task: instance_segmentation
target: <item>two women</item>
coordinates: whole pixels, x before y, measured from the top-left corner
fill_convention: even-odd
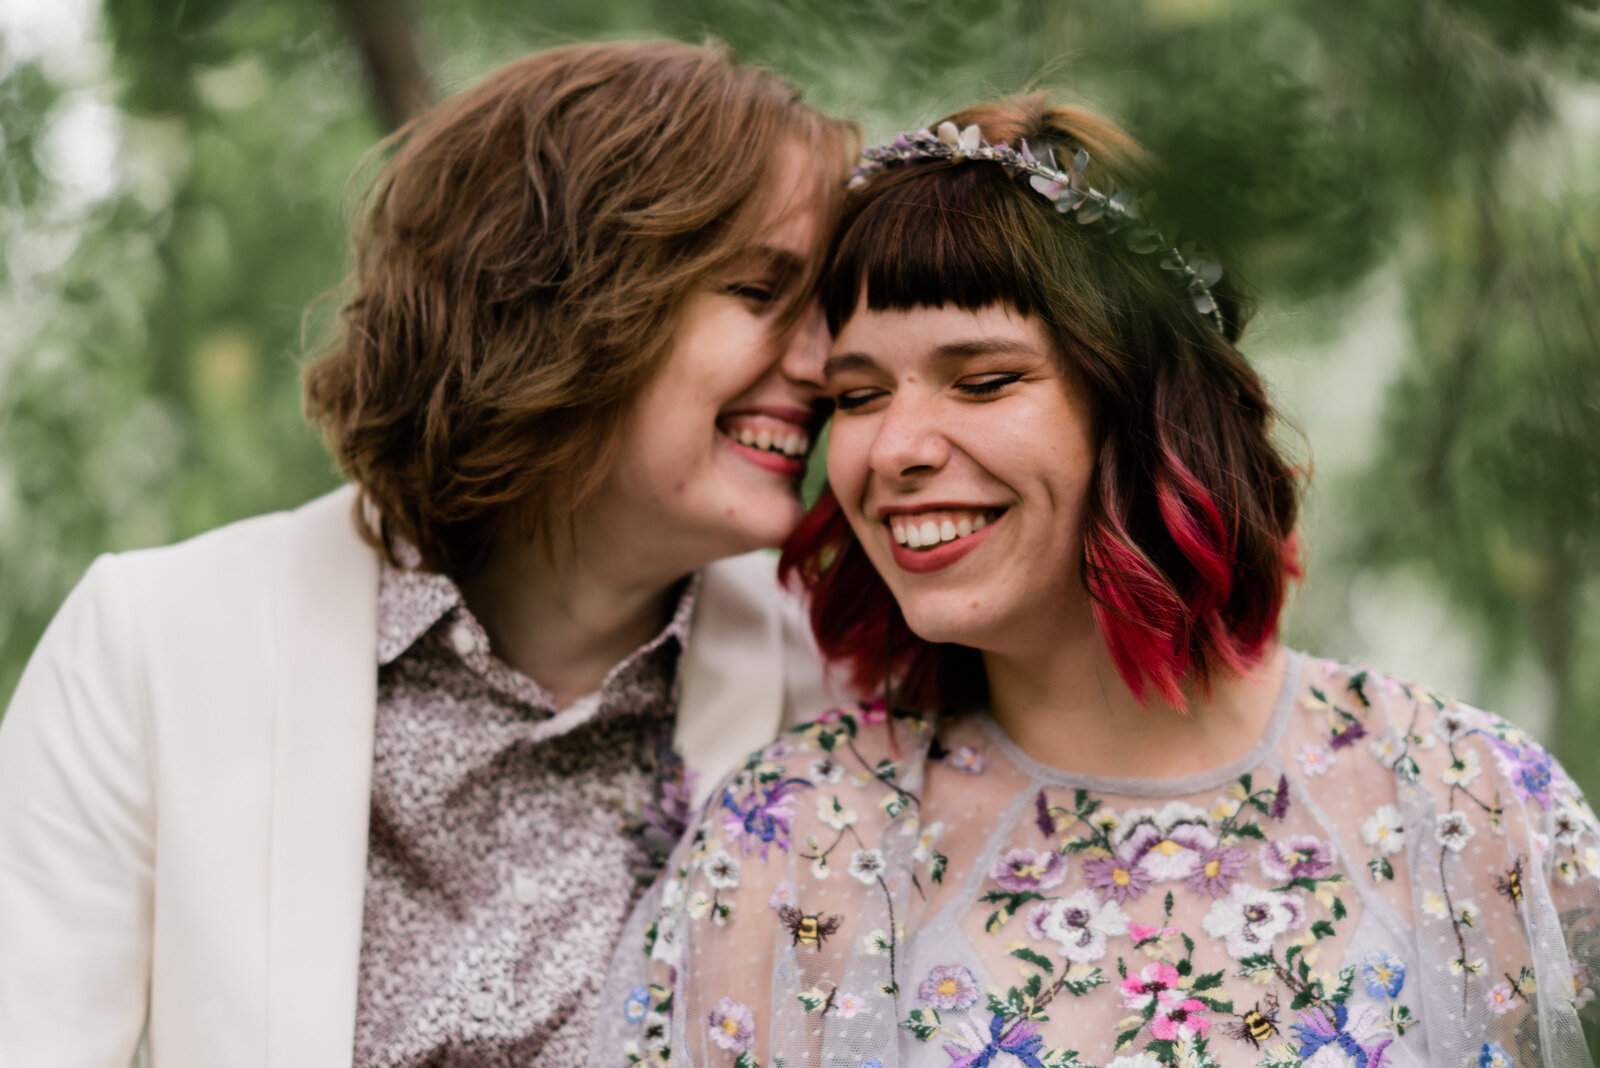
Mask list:
[[[830,255],[821,290],[835,338],[825,377],[834,402],[827,496],[788,544],[784,567],[806,587],[821,648],[882,700],[832,712],[756,753],[722,787],[625,935],[602,1011],[596,1063],[892,1066],[1477,1066],[1590,1064],[1580,1017],[1592,1000],[1600,897],[1600,830],[1574,784],[1535,742],[1504,721],[1374,670],[1317,660],[1277,645],[1277,620],[1295,564],[1296,477],[1270,444],[1271,409],[1234,344],[1244,315],[1214,263],[1177,249],[1139,218],[1130,191],[1143,164],[1134,145],[1102,120],[1031,98],[979,108],[869,154]]]
[[[125,1067],[143,1038],[154,1067],[582,1064],[600,975],[638,887],[631,867],[673,821],[688,788],[674,769],[673,738],[707,786],[794,713],[823,705],[815,656],[779,596],[770,559],[734,555],[781,542],[799,517],[798,477],[821,418],[826,331],[811,291],[847,167],[851,130],[803,105],[791,88],[712,49],[662,43],[561,48],[515,62],[400,132],[356,232],[357,267],[337,342],[307,373],[307,404],[353,487],[291,513],[250,520],[175,547],[101,559],[71,596],[35,653],[0,728],[0,1064]]]

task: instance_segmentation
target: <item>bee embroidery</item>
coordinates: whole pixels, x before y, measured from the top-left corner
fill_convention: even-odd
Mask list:
[[[827,938],[832,936],[839,928],[843,919],[841,915],[824,916],[820,913],[807,914],[790,905],[781,905],[778,910],[780,920],[793,937],[793,945],[809,945],[820,949]]]
[[[1495,888],[1511,902],[1515,904],[1521,901],[1523,894],[1522,878],[1525,858],[1519,855],[1511,868],[1504,875],[1495,877]]]
[[[1263,1000],[1259,1001],[1236,1022],[1231,1022],[1223,1025],[1224,1032],[1233,1038],[1249,1042],[1253,1047],[1260,1049],[1261,1043],[1278,1033],[1277,1019],[1279,1003],[1276,995],[1269,993]]]

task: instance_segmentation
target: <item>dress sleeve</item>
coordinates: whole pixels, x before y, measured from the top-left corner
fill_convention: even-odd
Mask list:
[[[893,958],[903,939],[916,826],[914,784],[920,773],[923,726],[888,722],[881,708],[856,706],[796,728],[749,760],[714,791],[690,836],[678,847],[662,877],[635,911],[606,982],[590,1063],[598,1065],[663,1065],[720,1068],[843,1063],[853,1054],[892,1043],[894,1028]]]
[[[67,599],[29,661],[0,728],[0,1065],[52,1064],[68,1068],[106,1068],[129,1065],[144,1025],[149,981],[154,838],[143,684],[125,592],[115,558],[101,558]]]
[[[1439,1063],[1496,1068],[1543,1065],[1592,1066],[1589,1046],[1600,1032],[1592,1005],[1594,970],[1600,963],[1600,828],[1575,783],[1543,747],[1521,730],[1495,716],[1428,694],[1417,694],[1423,712],[1408,736],[1411,752],[1398,765],[1409,842],[1414,916],[1428,1005],[1429,1044]]]

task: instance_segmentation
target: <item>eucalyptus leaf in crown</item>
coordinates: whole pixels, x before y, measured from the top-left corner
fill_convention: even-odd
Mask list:
[[[1028,173],[1031,188],[1052,202],[1059,213],[1071,213],[1078,223],[1099,225],[1108,230],[1121,232],[1130,251],[1143,255],[1161,253],[1160,268],[1174,275],[1191,299],[1195,307],[1221,333],[1225,327],[1211,290],[1224,274],[1220,263],[1187,243],[1181,249],[1172,245],[1160,232],[1142,220],[1137,193],[1131,186],[1107,193],[1090,185],[1084,176],[1090,160],[1089,151],[1079,148],[1065,170],[1057,164],[1053,148],[1047,149],[1043,160],[1035,156],[1024,139],[1016,149],[1004,141],[993,145],[982,139],[980,128],[975,124],[960,130],[953,122],[942,122],[936,132],[925,129],[897,135],[890,144],[866,148],[849,184],[853,189],[862,187],[869,177],[896,163],[907,164],[926,159],[997,162],[1015,173]]]

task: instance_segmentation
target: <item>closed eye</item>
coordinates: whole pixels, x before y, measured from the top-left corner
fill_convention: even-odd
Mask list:
[[[870,387],[863,387],[854,389],[846,390],[834,396],[833,401],[836,411],[849,411],[863,406],[883,395],[883,390]]]
[[[735,297],[755,303],[769,304],[775,301],[779,295],[776,287],[770,285],[755,283],[738,283],[726,286],[725,291]]]
[[[1018,381],[1024,376],[1020,373],[996,373],[980,375],[958,382],[955,388],[964,394],[971,396],[982,396],[995,393]]]

